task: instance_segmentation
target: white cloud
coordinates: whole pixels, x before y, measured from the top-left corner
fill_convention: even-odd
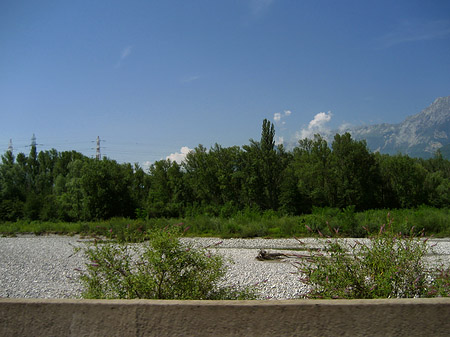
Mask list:
[[[345,123],[345,122],[341,124],[338,129],[340,133],[342,133],[347,132],[353,128],[353,125],[350,123]]]
[[[297,139],[311,138],[317,133],[325,135],[331,132],[325,125],[331,120],[332,115],[331,111],[327,112],[329,113],[321,112],[315,115],[314,119],[309,122],[308,127],[303,129],[297,133]]]
[[[275,123],[279,125],[283,125],[287,123],[283,120],[283,119],[290,116],[292,112],[289,110],[284,110],[284,113],[278,113],[280,112],[275,113],[273,118]]]
[[[146,162],[142,163],[142,169],[147,172],[148,172],[148,171],[150,167],[153,163],[154,162],[148,161],[144,161]]]
[[[185,146],[180,149],[180,152],[173,153],[166,157],[166,159],[177,162],[177,163],[181,164],[185,159],[188,153],[192,151],[193,150],[188,147]]]
[[[312,129],[315,128],[321,128],[323,125],[331,120],[331,112],[329,111],[328,113],[322,112],[319,113],[315,115],[314,119],[309,123],[308,128]]]

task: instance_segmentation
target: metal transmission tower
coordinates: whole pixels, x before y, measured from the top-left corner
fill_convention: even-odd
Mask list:
[[[31,144],[28,146],[25,147],[29,147],[33,149],[34,149],[35,152],[36,150],[37,145],[41,146],[44,144],[37,144],[36,139],[36,137],[34,133],[33,134],[33,135],[31,139]]]
[[[94,149],[96,150],[96,154],[95,156],[96,160],[101,160],[101,151],[102,145],[101,147],[101,142],[105,142],[106,141],[102,139],[98,136],[96,140],[97,141],[91,141],[93,144],[94,142],[96,143],[96,147],[90,149]]]
[[[36,137],[34,133],[33,134],[33,135],[31,139],[31,144],[28,146],[25,147],[30,147],[32,152],[33,152],[36,157],[37,155],[37,147],[36,149],[37,145],[43,146],[42,145],[44,144],[37,144],[36,139]]]
[[[101,140],[98,135],[96,143],[97,144],[96,149],[96,159],[99,160],[101,159]]]
[[[13,148],[12,139],[10,139],[8,147],[8,150],[6,151],[11,152],[12,155],[13,151]]]

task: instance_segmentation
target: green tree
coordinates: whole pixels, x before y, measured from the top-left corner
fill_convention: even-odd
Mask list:
[[[12,151],[7,151],[2,157],[2,163],[0,166],[0,220],[15,221],[23,216],[23,207],[26,197],[26,174],[15,161]]]
[[[18,154],[17,161],[20,168],[24,171],[26,184],[25,191],[25,198],[23,212],[24,217],[30,220],[38,220],[40,216],[41,210],[44,204],[43,196],[40,195],[38,183],[39,175],[39,163],[34,134],[33,136],[29,156],[27,157],[22,154]]]
[[[83,159],[76,159],[67,164],[67,175],[62,174],[62,173],[57,176],[55,184],[55,192],[58,203],[58,210],[59,218],[68,221],[88,220],[89,218],[84,209],[84,195],[81,181],[84,162],[89,159],[85,158]]]
[[[292,154],[290,160],[288,166],[284,169],[281,175],[280,191],[279,200],[280,209],[284,214],[295,215],[299,215],[303,212],[310,209],[311,204],[310,206],[309,202],[305,196],[301,194],[299,187],[299,178],[296,174],[295,165]]]
[[[440,171],[436,172],[431,172],[427,173],[424,182],[424,186],[425,192],[427,196],[427,203],[432,206],[437,207],[448,207],[450,204],[450,179],[444,177],[444,174]]]
[[[213,156],[203,145],[198,145],[194,150],[187,154],[185,161],[183,163],[183,168],[185,171],[185,181],[192,194],[194,203],[201,205],[201,208],[216,212],[221,203],[221,196],[218,178],[218,168]]]
[[[59,160],[58,153],[54,148],[49,151],[40,151],[38,155],[38,163],[39,171],[36,178],[35,187],[36,193],[41,201],[41,206],[39,214],[39,219],[47,221],[50,220],[56,220],[58,217],[58,211],[56,197],[54,194],[54,170],[56,162]]]
[[[303,196],[301,208],[302,212],[310,212],[313,206],[320,207],[331,206],[335,204],[333,189],[333,179],[331,167],[331,151],[325,139],[316,133],[313,139],[304,139],[299,141],[299,146],[294,149],[293,156],[293,169],[297,178],[297,184],[299,193]]]
[[[129,187],[133,184],[130,180],[131,175],[129,171],[133,169],[129,164],[119,165],[116,161],[105,158],[102,160],[89,160],[84,163],[80,180],[83,197],[84,216],[90,219],[105,219],[117,216],[133,217],[136,207],[132,204],[132,200]]]
[[[346,133],[342,135],[336,134],[332,146],[331,164],[333,171],[334,191],[335,205],[341,208],[348,206],[353,205],[359,210],[374,208],[378,207],[378,188],[380,180],[379,170],[373,154],[369,152],[365,141],[357,141],[352,139],[350,133]]]
[[[281,159],[281,152],[275,148],[275,131],[273,123],[264,118],[262,127],[261,142],[260,140],[261,147],[260,158],[263,187],[263,196],[264,200],[263,209],[271,209],[275,210],[278,209],[279,183],[279,178],[283,169]]]
[[[419,160],[419,162],[429,173],[439,172],[441,173],[443,178],[450,179],[450,160],[444,159],[444,158],[440,150],[437,150],[437,151],[433,157],[426,160],[422,159]]]
[[[162,160],[154,163],[150,168],[148,200],[148,213],[150,217],[176,217],[181,216],[183,211],[185,198],[183,176],[180,165],[178,163],[167,160]]]
[[[68,175],[70,170],[70,169],[69,165],[75,161],[78,160],[82,161],[88,159],[87,157],[80,153],[75,151],[65,151],[58,154],[58,158],[54,166],[54,171],[53,169],[54,176],[55,178],[60,175],[64,176],[64,177]]]
[[[47,195],[52,193],[52,189],[54,184],[54,172],[56,163],[59,159],[58,157],[58,153],[54,148],[49,151],[43,151],[39,152],[37,159],[39,168],[38,173],[36,177],[36,189],[38,193]]]
[[[377,158],[380,160],[380,169],[383,182],[383,206],[395,208],[411,208],[427,203],[427,198],[424,186],[425,180],[427,173],[423,166],[416,160],[406,155],[399,155],[392,156],[381,156]]]
[[[427,203],[432,206],[439,207],[447,207],[450,203],[450,161],[443,158],[442,153],[438,150],[433,158],[426,160],[420,160],[419,162],[427,171],[424,183],[424,187],[427,198]]]
[[[210,149],[209,153],[215,169],[216,180],[218,184],[218,192],[220,196],[220,205],[230,205],[236,212],[236,208],[241,208],[241,193],[243,177],[242,172],[242,152],[240,148],[236,146],[225,148],[215,143],[215,146]]]
[[[36,146],[35,141],[34,141],[31,146],[30,152],[28,157],[27,160],[26,171],[28,175],[28,178],[30,182],[30,189],[35,190],[36,188],[36,180],[39,173],[39,164],[37,150]],[[33,137],[34,139],[34,134]]]
[[[277,211],[279,200],[281,173],[288,164],[283,158],[285,158],[284,150],[281,145],[278,149],[275,145],[275,132],[273,123],[265,119],[262,126],[261,139],[259,142],[250,139],[250,145],[243,146],[244,151],[243,156],[243,172],[245,179],[243,186],[243,193],[246,206],[256,206],[263,210],[272,209]]]
[[[133,171],[132,181],[133,181],[131,188],[131,195],[133,200],[137,207],[136,211],[136,215],[141,216],[145,214],[144,210],[147,206],[148,198],[150,183],[148,175],[144,171],[139,165],[140,164],[135,163]]]

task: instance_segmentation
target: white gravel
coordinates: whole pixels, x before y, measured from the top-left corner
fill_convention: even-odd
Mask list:
[[[84,247],[83,240],[76,236],[72,237],[51,235],[47,236],[24,235],[17,237],[0,237],[0,297],[21,298],[80,298],[81,288],[78,279],[79,273],[76,269],[82,269],[85,262],[81,253],[74,254],[74,247]],[[275,299],[289,299],[299,297],[306,291],[305,287],[299,280],[291,259],[279,261],[256,261],[259,249],[287,252],[291,249],[296,249],[302,247],[296,239],[234,239],[202,238],[186,238],[182,240],[193,242],[196,246],[208,247],[217,247],[217,251],[235,262],[228,265],[226,284],[235,285],[256,285],[262,298]],[[433,239],[430,243],[437,245],[433,248],[443,262],[450,263],[450,239]],[[313,239],[301,239],[308,245],[317,246],[317,241]]]

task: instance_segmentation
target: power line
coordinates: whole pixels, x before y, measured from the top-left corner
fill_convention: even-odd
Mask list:
[[[168,154],[172,153],[175,146],[165,143],[159,144],[155,142],[147,142],[149,143],[129,141],[108,143],[108,147],[103,146],[106,141],[98,136],[96,140],[90,141],[89,140],[83,141],[79,139],[65,140],[54,138],[50,141],[45,138],[44,144],[38,143],[35,134],[32,135],[34,136],[25,143],[25,139],[14,139],[14,147],[13,144],[13,139],[2,139],[6,146],[1,146],[0,151],[5,152],[11,149],[21,152],[24,149],[34,146],[39,147],[43,151],[54,148],[56,149],[61,148],[57,151],[69,151],[74,150],[88,155],[89,151],[93,158],[101,160],[103,157],[114,158],[124,162],[144,161],[143,157],[153,160],[164,159]],[[93,154],[95,150],[95,158]],[[91,145],[95,142],[94,146]]]

